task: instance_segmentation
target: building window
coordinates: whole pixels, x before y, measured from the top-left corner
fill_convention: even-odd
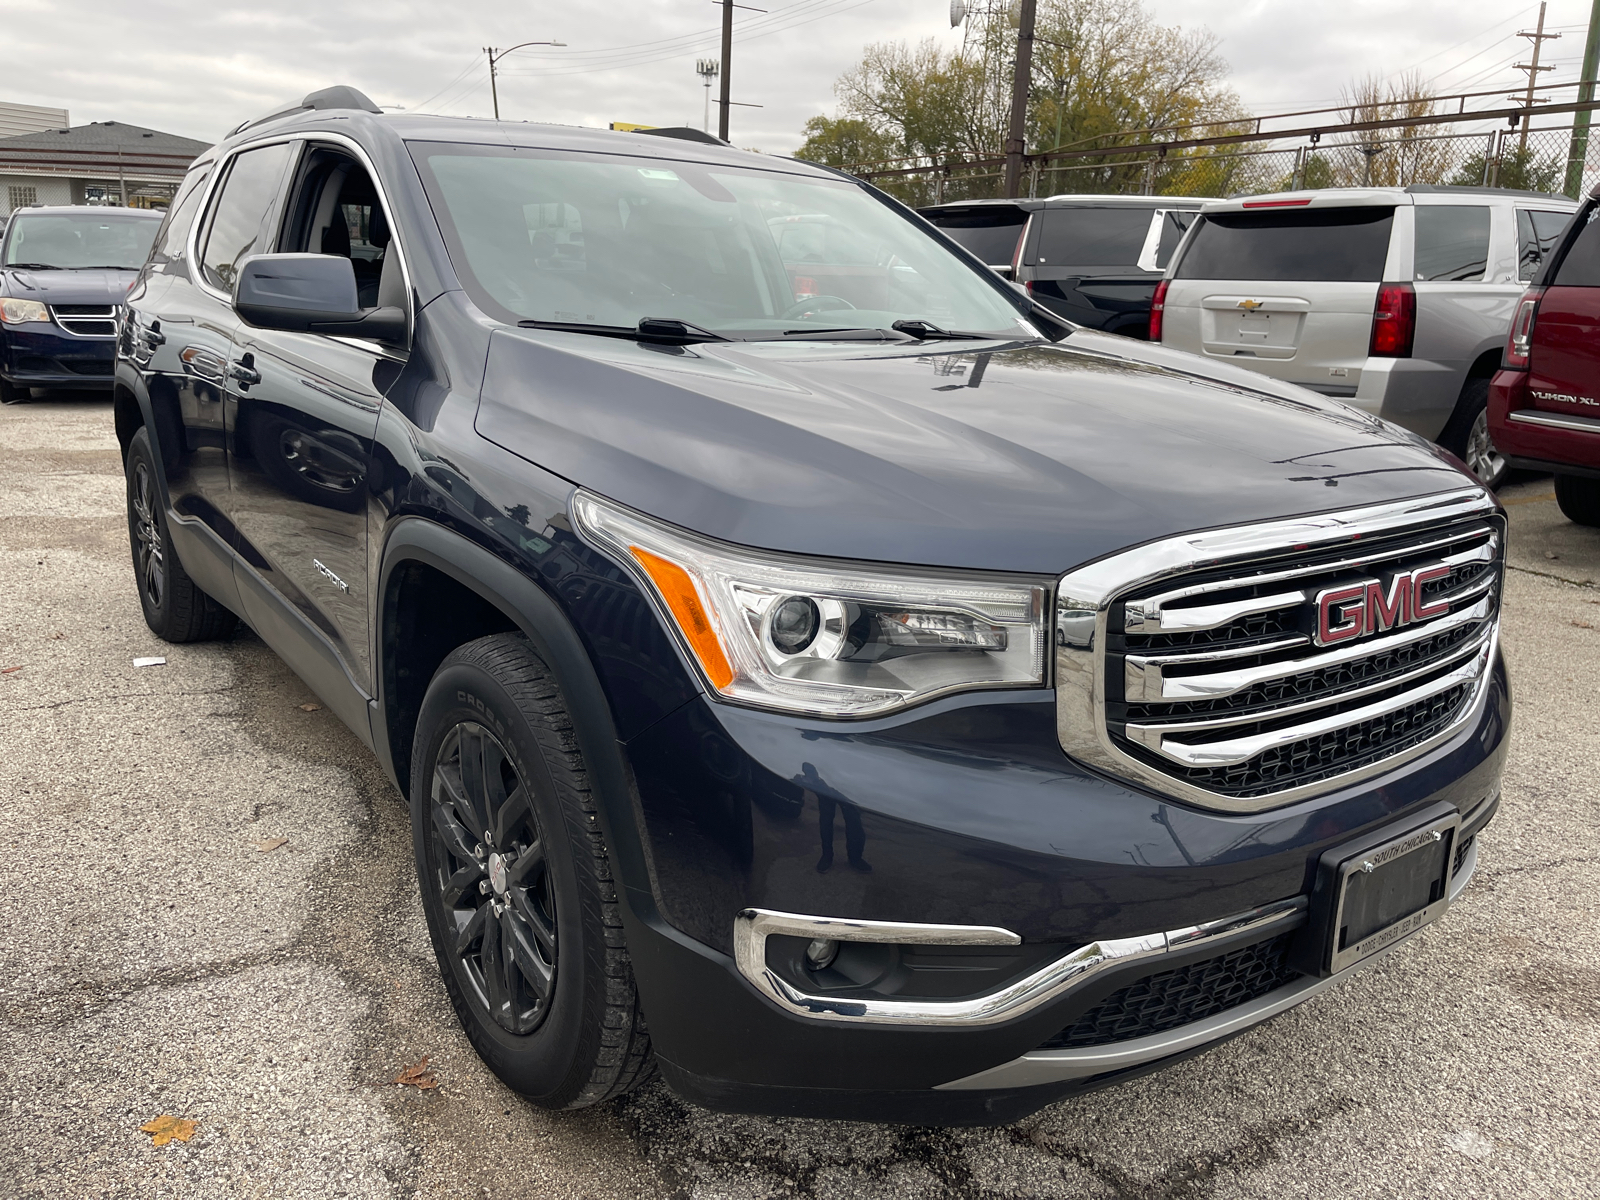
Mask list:
[[[10,185],[8,189],[8,207],[13,210],[38,203],[37,188],[33,186],[26,186]]]

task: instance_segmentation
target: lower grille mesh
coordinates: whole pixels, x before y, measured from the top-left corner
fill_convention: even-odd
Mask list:
[[[1274,991],[1300,977],[1287,963],[1291,933],[1287,933],[1210,959],[1149,975],[1119,990],[1042,1045],[1040,1049],[1063,1049],[1103,1045],[1157,1034],[1221,1013]]]

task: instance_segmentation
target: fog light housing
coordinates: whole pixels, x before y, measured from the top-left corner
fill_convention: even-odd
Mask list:
[[[811,970],[818,971],[825,969],[832,963],[838,954],[839,944],[836,940],[819,938],[810,941],[805,950],[806,961]]]

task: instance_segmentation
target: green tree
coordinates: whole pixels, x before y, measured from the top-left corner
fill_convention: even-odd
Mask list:
[[[1496,166],[1486,173],[1486,154],[1482,148],[1465,157],[1449,182],[1456,185],[1475,186],[1486,182],[1502,188],[1554,193],[1559,192],[1564,183],[1564,165],[1559,155],[1539,155],[1534,147],[1503,148]]]
[[[894,158],[902,153],[900,147],[888,136],[879,132],[864,120],[849,117],[831,118],[819,115],[808,120],[804,128],[806,139],[794,157],[837,167],[850,164],[875,162]]]

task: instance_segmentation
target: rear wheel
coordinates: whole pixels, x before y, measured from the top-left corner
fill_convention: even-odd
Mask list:
[[[468,643],[447,657],[430,684],[419,713],[411,773],[411,807],[415,852],[424,910],[448,995],[473,1046],[500,1080],[545,1108],[574,1110],[622,1095],[652,1076],[654,1064],[623,938],[617,893],[584,766],[560,692],[546,667],[521,635],[503,634]]]
[[[142,609],[149,628],[166,642],[183,643],[230,636],[237,626],[237,616],[194,584],[171,545],[166,517],[157,482],[157,468],[147,429],[140,428],[131,440],[126,458],[127,506],[131,550]]]
[[[1496,447],[1489,432],[1487,409],[1490,381],[1486,378],[1470,379],[1463,389],[1454,414],[1439,439],[1440,444],[1460,458],[1485,487],[1496,488],[1504,480],[1509,465],[1506,458]]]
[[[1591,527],[1600,527],[1600,480],[1558,474],[1555,479],[1555,492],[1558,505],[1565,516],[1575,523]]]
[[[7,404],[15,404],[31,399],[31,390],[26,387],[22,387],[0,378],[0,403]]]

